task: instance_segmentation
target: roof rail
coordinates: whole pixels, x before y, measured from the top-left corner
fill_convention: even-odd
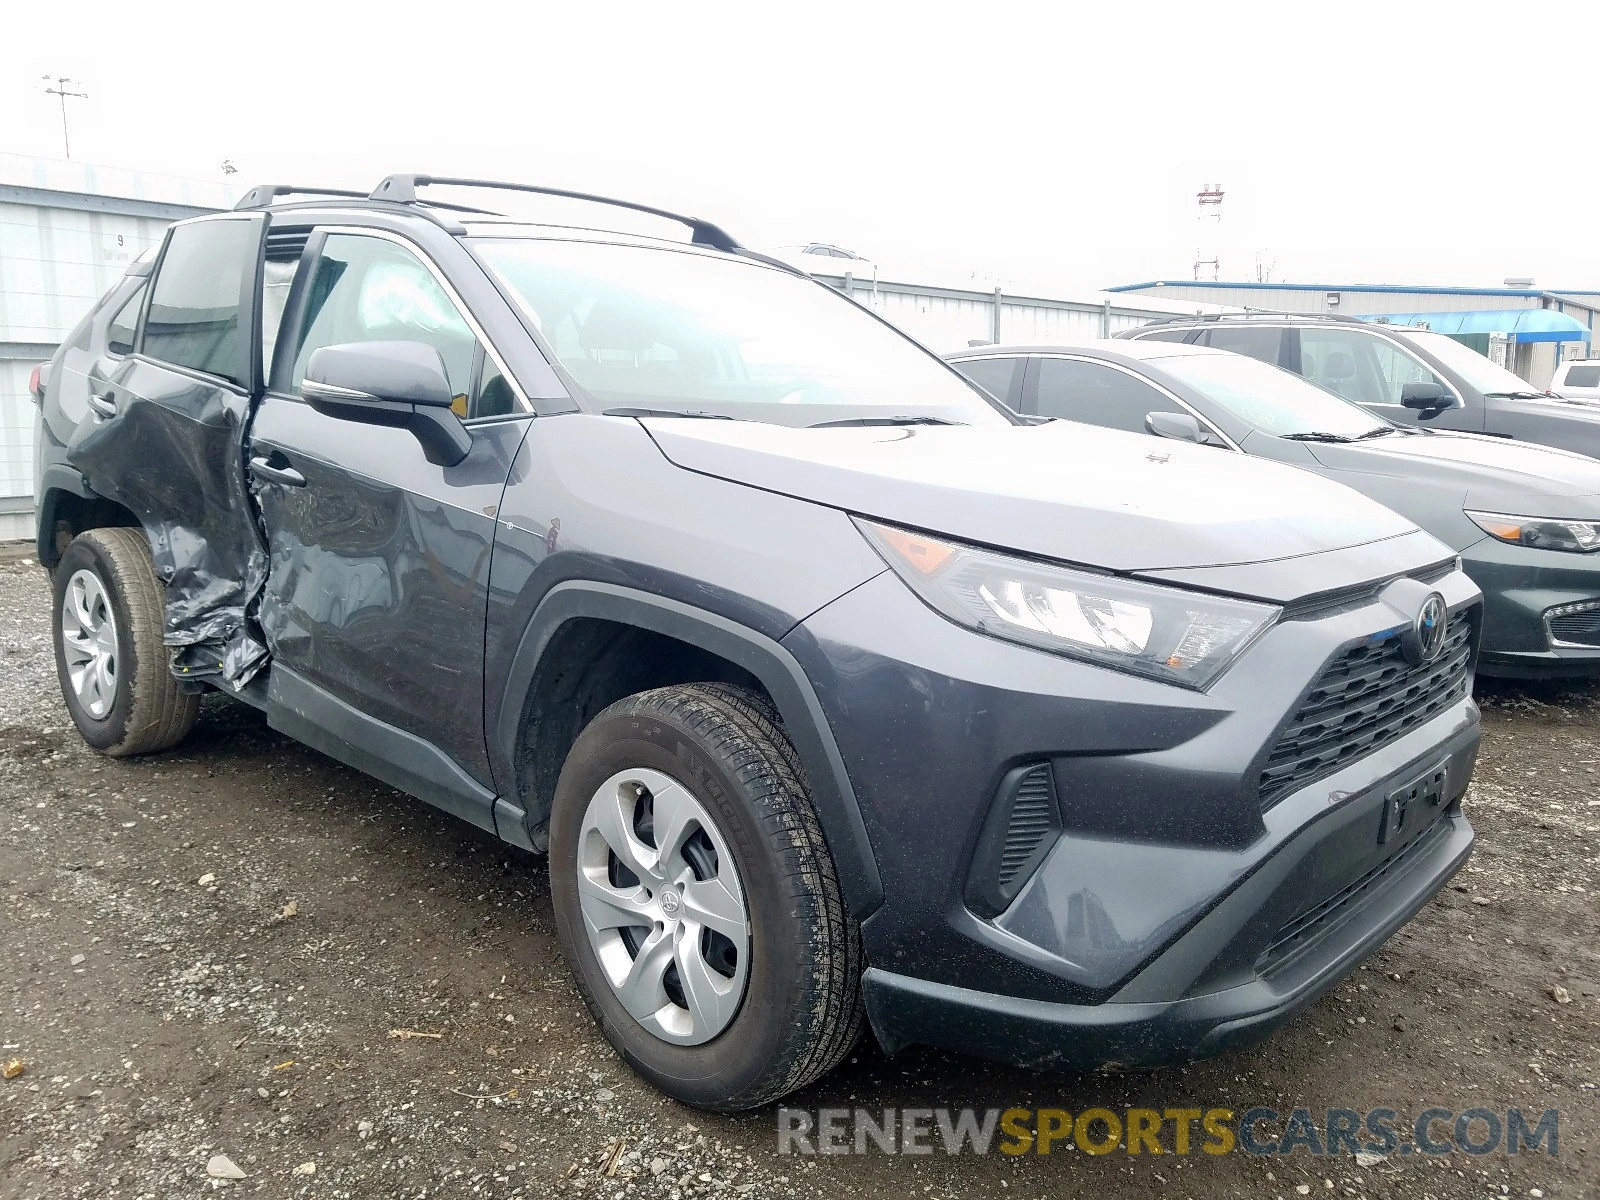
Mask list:
[[[305,187],[283,184],[262,184],[250,188],[234,206],[234,211],[268,208],[279,196],[292,195],[314,195],[365,198],[366,194],[355,190],[315,187]]]
[[[288,185],[259,185],[250,189],[235,206],[235,211],[270,207],[279,196],[298,195],[367,199],[371,198],[368,193],[356,190]],[[416,202],[425,207],[472,214],[492,216],[504,215],[493,210],[441,201],[424,200]]]
[[[416,188],[440,185],[515,191],[551,196],[617,207],[663,218],[687,226],[691,231],[693,243],[732,253],[743,253],[744,249],[732,236],[713,223],[643,204],[565,189],[509,182],[416,174],[393,174],[386,177],[370,194],[369,199],[406,203],[431,203],[417,200]]]

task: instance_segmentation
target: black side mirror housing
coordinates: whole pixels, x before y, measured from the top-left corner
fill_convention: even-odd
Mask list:
[[[1412,382],[1403,384],[1401,394],[1401,405],[1408,409],[1423,411],[1435,411],[1450,407],[1451,401],[1448,393],[1440,384],[1433,382]]]
[[[301,388],[301,395],[317,412],[340,419],[407,429],[417,438],[428,461],[443,467],[455,466],[469,454],[472,437],[452,410],[454,398],[439,351],[426,343],[411,341],[375,341],[324,346],[311,353]]]
[[[1145,426],[1147,431],[1155,436],[1204,444],[1206,440],[1204,432],[1197,419],[1188,413],[1150,412],[1145,416]]]

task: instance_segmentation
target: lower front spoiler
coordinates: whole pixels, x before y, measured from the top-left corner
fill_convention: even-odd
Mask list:
[[[1264,976],[1219,991],[1155,1002],[1107,1002],[1090,1006],[998,995],[871,969],[863,977],[868,1018],[881,1044],[890,1054],[911,1044],[929,1045],[1023,1066],[1092,1070],[1109,1066],[1154,1067],[1205,1057],[1264,1037],[1347,975],[1428,902],[1468,858],[1475,838],[1471,827],[1457,805],[1426,837],[1428,843],[1357,913],[1325,933],[1297,962],[1292,985]],[[1203,919],[1185,937],[1197,935],[1207,924]]]

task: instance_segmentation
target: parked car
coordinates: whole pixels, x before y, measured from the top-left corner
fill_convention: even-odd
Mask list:
[[[1567,399],[1600,402],[1600,360],[1590,359],[1567,359],[1558,364],[1549,388],[1550,392]]]
[[[64,703],[86,741],[109,756],[159,751],[183,738],[207,689],[262,708],[271,726],[523,847],[547,853],[555,928],[580,990],[608,1040],[648,1081],[689,1104],[728,1111],[771,1101],[829,1071],[869,1025],[889,1051],[919,1042],[1028,1063],[1153,1064],[1213,1052],[1273,1028],[1360,962],[1434,894],[1467,857],[1474,837],[1461,805],[1480,739],[1471,686],[1482,599],[1447,547],[1392,511],[1310,473],[1241,458],[1220,472],[1214,451],[1064,424],[1025,425],[936,357],[845,297],[688,217],[689,241],[519,223],[420,202],[428,176],[390,176],[368,198],[293,199],[292,189],[257,188],[232,212],[173,225],[156,262],[131,269],[65,342],[46,381],[40,435],[40,560],[54,572],[53,624]]]
[[[1444,335],[1418,328],[1325,315],[1253,313],[1174,319],[1119,333],[1118,338],[1165,341],[1208,346],[1245,354],[1293,372],[1396,423],[1481,434],[1536,443],[1600,458],[1600,406],[1543,392],[1471,348]]]
[[[1362,407],[1255,359],[1221,350],[1148,341],[1102,341],[1079,346],[985,347],[946,356],[958,369],[1022,413],[1151,434],[1294,464],[1354,488],[1401,513],[1460,553],[1464,569],[1486,596],[1480,673],[1510,675],[1600,673],[1600,464],[1583,455],[1493,438],[1396,425]]]

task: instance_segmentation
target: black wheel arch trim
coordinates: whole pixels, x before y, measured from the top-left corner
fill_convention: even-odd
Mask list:
[[[37,492],[39,498],[36,537],[36,546],[39,562],[46,567],[53,567],[59,558],[54,545],[54,528],[57,508],[64,493],[83,499],[90,500],[99,498],[80,471],[63,463],[50,463],[43,468]]]
[[[556,632],[571,619],[592,618],[636,626],[691,644],[747,670],[766,688],[805,767],[818,814],[847,904],[858,920],[876,908],[883,899],[882,881],[845,765],[816,692],[795,657],[778,642],[720,615],[660,596],[612,584],[589,581],[567,581],[553,587],[538,604],[518,644],[490,731],[500,764],[514,764],[525,702],[539,663]],[[541,843],[547,812],[523,815],[533,841]],[[502,796],[517,794],[509,778],[500,780]]]

